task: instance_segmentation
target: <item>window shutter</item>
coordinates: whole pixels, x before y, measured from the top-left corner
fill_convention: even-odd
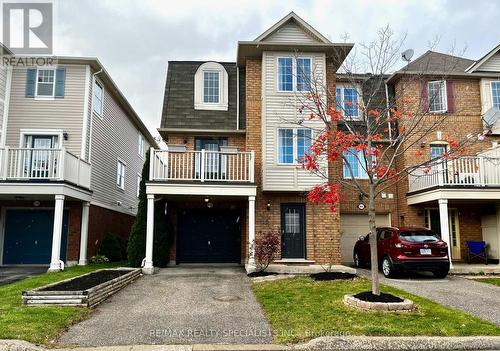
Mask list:
[[[453,82],[451,81],[446,81],[447,99],[447,112],[450,113],[454,113],[455,111],[455,104],[454,91]]]
[[[35,95],[35,90],[36,78],[37,70],[35,69],[29,68],[31,69],[27,69],[27,74],[25,92],[25,96],[28,97],[34,97]]]
[[[429,108],[428,89],[428,81],[426,80],[421,80],[420,83],[420,113],[424,113],[428,112]]]
[[[55,97],[59,97],[60,98],[64,97],[65,91],[65,75],[66,69],[64,68],[58,68],[56,71],[55,93]]]

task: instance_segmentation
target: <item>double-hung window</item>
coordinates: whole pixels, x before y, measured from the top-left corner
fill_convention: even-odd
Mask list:
[[[278,57],[277,62],[277,87],[278,91],[286,92],[287,91],[309,91],[310,89],[312,70],[312,63],[311,58],[299,57],[300,58],[286,57]]]
[[[366,169],[367,167],[363,151],[355,148],[348,148],[344,153],[345,161],[344,159],[343,172],[344,178],[368,179],[368,175]]]
[[[428,82],[428,90],[429,108],[429,112],[436,113],[442,113],[447,111],[447,101],[446,82],[443,80],[439,81],[432,81]]]
[[[336,96],[337,110],[341,112],[345,119],[357,120],[360,119],[359,106],[358,91],[356,87],[352,86],[337,86],[336,91]]]
[[[203,103],[211,103],[218,104],[220,101],[220,71],[203,71]]]
[[[142,158],[144,157],[145,149],[144,138],[142,134],[139,134],[138,139],[138,155]]]
[[[492,82],[491,83],[492,97],[492,101],[493,107],[500,108],[500,81],[494,81]]]
[[[93,103],[92,101],[93,111],[96,113],[100,116],[102,116],[103,110],[103,88],[101,84],[96,80],[94,80],[93,89]]]
[[[54,97],[55,89],[55,69],[37,69],[36,92],[36,96],[41,97]]]
[[[301,162],[304,155],[309,152],[312,136],[312,130],[304,128],[280,128],[278,131],[278,164],[297,164]]]
[[[117,163],[117,170],[116,183],[117,187],[123,190],[125,189],[125,180],[126,164],[122,161],[118,160]]]
[[[139,198],[140,192],[140,186],[142,179],[142,175],[138,173],[137,176],[137,185],[136,194],[137,198]]]

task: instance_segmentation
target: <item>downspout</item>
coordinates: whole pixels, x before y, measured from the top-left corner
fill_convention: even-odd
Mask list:
[[[239,130],[239,120],[240,108],[239,103],[240,99],[239,92],[239,68],[237,65],[236,76],[237,83],[236,92],[237,96],[236,105],[237,109],[236,116],[236,130]]]

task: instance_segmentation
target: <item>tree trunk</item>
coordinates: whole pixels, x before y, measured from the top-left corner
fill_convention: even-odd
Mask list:
[[[370,184],[369,198],[368,209],[369,221],[370,237],[369,241],[370,245],[371,263],[372,292],[375,295],[380,295],[380,291],[378,259],[377,240],[377,236],[375,218],[376,215],[375,210],[375,189],[373,184]]]

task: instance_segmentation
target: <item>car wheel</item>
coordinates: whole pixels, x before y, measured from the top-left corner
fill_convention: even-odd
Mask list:
[[[354,264],[356,268],[362,268],[364,265],[362,261],[359,256],[358,252],[354,252],[353,256]]]
[[[389,257],[385,256],[382,261],[382,272],[385,277],[389,278],[394,276],[395,272],[391,261]]]
[[[445,278],[448,274],[449,269],[443,269],[435,271],[432,272],[435,277],[441,279]]]

